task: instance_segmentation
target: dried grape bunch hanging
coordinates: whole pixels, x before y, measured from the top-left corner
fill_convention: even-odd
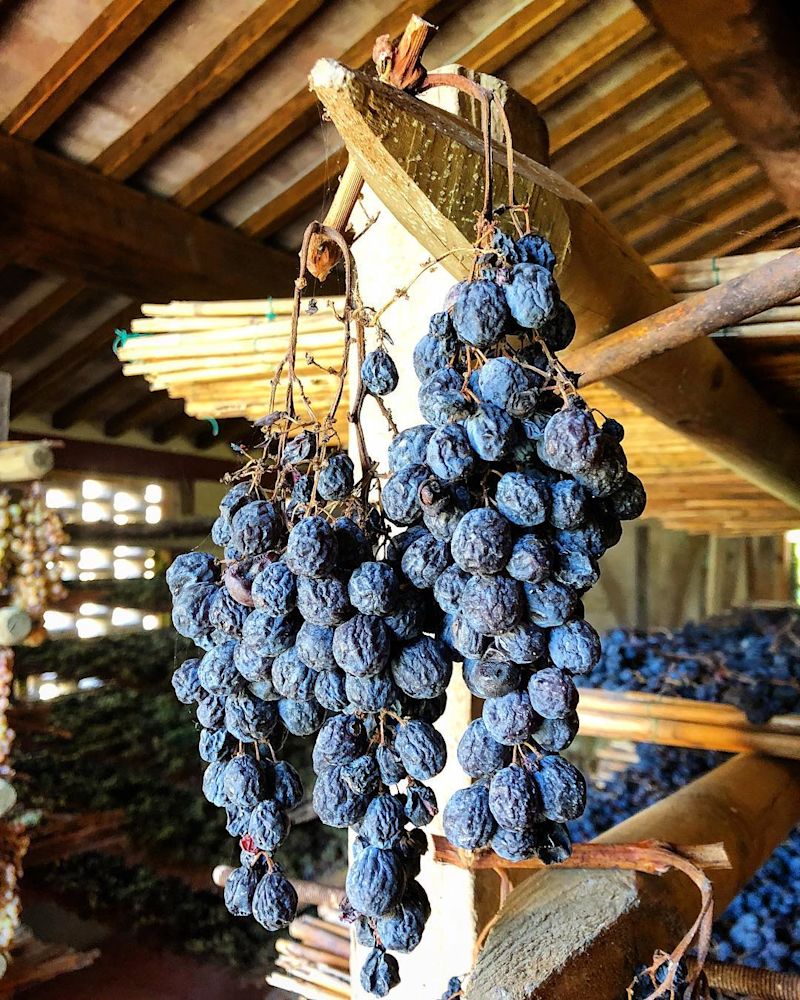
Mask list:
[[[33,620],[42,620],[46,608],[66,598],[66,590],[61,579],[60,548],[69,541],[59,514],[46,506],[42,483],[33,483],[17,500],[8,492],[0,492],[0,579],[3,589],[7,590],[12,604],[24,610]]]
[[[252,915],[270,931],[286,926],[296,911],[297,895],[273,856],[289,833],[289,810],[300,803],[304,791],[292,766],[277,759],[284,731],[300,737],[313,737],[314,808],[324,824],[358,830],[343,909],[357,925],[358,937],[374,946],[361,973],[364,987],[381,997],[398,981],[397,961],[387,950],[411,951],[418,943],[431,908],[416,878],[428,842],[420,830],[438,812],[435,796],[426,783],[445,766],[445,744],[432,724],[441,713],[453,665],[446,644],[423,633],[436,628],[435,604],[401,569],[403,550],[392,542],[375,495],[380,486],[360,428],[361,407],[371,394],[393,427],[381,396],[395,389],[398,375],[376,324],[378,349],[366,353],[365,323],[377,324],[376,314],[360,306],[346,244],[347,288],[339,391],[324,418],[317,419],[294,368],[303,277],[298,283],[292,339],[286,359],[275,374],[269,414],[259,422],[265,438],[258,457],[250,459],[222,502],[211,536],[225,552],[221,562],[199,551],[179,556],[167,572],[176,629],[199,645],[203,655],[183,663],[172,680],[180,701],[197,704],[201,755],[208,764],[202,785],[208,799],[226,810],[229,832],[241,841],[241,863],[226,884],[225,901],[234,915]],[[335,427],[353,341],[359,361],[359,386],[350,416],[360,455],[360,477],[350,457],[338,448]],[[284,407],[276,406],[280,378],[286,378]],[[304,258],[313,226],[304,239]]]
[[[569,308],[561,299],[553,273],[557,261],[548,240],[529,232],[515,241],[492,225],[485,226],[473,280],[459,283],[448,294],[444,310],[434,314],[414,353],[421,413],[427,422],[399,433],[389,450],[392,473],[383,490],[383,510],[390,520],[407,528],[395,544],[405,548],[400,570],[418,587],[428,587],[445,616],[435,635],[463,665],[463,680],[473,695],[484,700],[482,716],[469,724],[458,745],[458,761],[473,783],[455,793],[444,808],[444,832],[455,846],[472,851],[489,847],[505,859],[556,862],[568,857],[572,846],[566,824],[582,814],[587,789],[581,773],[560,754],[578,734],[577,692],[573,677],[591,671],[600,656],[600,637],[584,618],[581,597],[599,580],[599,557],[620,539],[621,521],[641,515],[646,498],[639,479],[627,470],[620,423],[609,419],[599,424],[555,355],[571,343],[576,324]]]

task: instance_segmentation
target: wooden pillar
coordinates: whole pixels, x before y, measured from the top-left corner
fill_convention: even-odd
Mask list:
[[[630,982],[636,962],[651,962],[655,949],[671,950],[697,917],[700,894],[685,876],[675,873],[658,878],[625,871],[573,871],[550,869],[533,874],[513,891],[486,940],[465,994],[467,1000],[486,1000],[492,996],[506,1000],[569,1000],[591,996],[593,1000],[618,1000]],[[800,817],[800,763],[756,755],[741,755],[597,838],[604,843],[636,842],[653,838],[673,843],[694,844],[724,841],[732,869],[708,871],[715,892],[715,912],[722,913],[738,891],[784,839]]]

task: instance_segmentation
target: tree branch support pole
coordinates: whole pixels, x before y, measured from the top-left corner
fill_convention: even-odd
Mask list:
[[[563,358],[564,364],[572,371],[580,373],[580,387],[615,376],[645,361],[697,339],[741,322],[765,310],[782,304],[800,295],[800,250],[792,250],[779,258],[736,278],[700,293],[631,324],[590,344],[567,352]]]
[[[465,992],[466,1000],[481,1000],[495,996],[508,1000],[569,1000],[590,995],[594,1000],[618,1000],[631,980],[636,963],[651,964],[655,950],[670,950],[696,919],[699,903],[698,891],[678,873],[656,878],[627,871],[562,870],[548,869],[525,878],[511,894],[486,939]],[[723,842],[732,867],[707,871],[714,888],[715,914],[722,911],[800,819],[800,763],[756,755],[741,755],[597,838],[597,843],[628,843],[654,839],[676,843]],[[465,969],[451,969],[447,975],[463,973]]]

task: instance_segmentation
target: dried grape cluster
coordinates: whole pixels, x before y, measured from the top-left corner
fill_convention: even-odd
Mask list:
[[[636,690],[734,705],[744,711],[752,724],[765,724],[775,715],[792,714],[800,710],[800,616],[795,608],[740,609],[701,623],[689,623],[672,633],[648,632],[620,628],[609,631],[604,639],[602,656],[590,673],[582,677],[580,682],[588,687],[616,690]]]
[[[473,695],[484,700],[482,716],[469,724],[458,745],[458,761],[474,782],[454,794],[444,809],[444,833],[455,846],[472,851],[489,846],[509,861],[538,856],[548,862],[563,860],[572,848],[566,824],[582,814],[587,791],[583,777],[561,754],[578,732],[576,676],[593,669],[600,656],[600,638],[583,616],[581,596],[598,581],[600,556],[620,539],[622,520],[640,516],[646,499],[640,480],[627,470],[620,424],[610,419],[599,425],[554,355],[571,342],[576,325],[554,279],[555,255],[546,239],[530,233],[515,241],[494,228],[476,265],[477,278],[455,285],[414,351],[420,411],[427,422],[399,433],[388,450],[392,474],[382,490],[383,509],[389,520],[407,529],[394,542],[402,553],[401,572],[416,588],[431,591],[444,616],[435,634],[463,664],[463,679]]]
[[[343,909],[357,925],[358,938],[371,946],[360,977],[365,988],[382,997],[399,981],[397,961],[388,950],[407,952],[417,946],[431,907],[416,877],[427,842],[421,830],[438,812],[435,795],[425,782],[441,771],[446,759],[444,740],[432,725],[444,709],[444,692],[453,670],[446,644],[425,634],[431,602],[401,571],[401,550],[386,541],[388,533],[379,508],[370,502],[371,464],[357,483],[352,459],[331,447],[325,426],[298,428],[277,411],[263,421],[266,439],[264,459],[253,465],[249,481],[235,484],[223,499],[211,538],[224,549],[223,572],[211,555],[195,552],[178,557],[166,575],[173,597],[173,625],[205,652],[179,666],[172,681],[180,701],[197,704],[201,757],[208,762],[202,787],[210,801],[226,809],[229,832],[242,840],[241,864],[226,883],[225,902],[234,915],[252,915],[270,931],[285,926],[294,916],[298,898],[273,858],[289,832],[289,810],[300,802],[303,791],[294,769],[276,759],[283,729],[301,738],[316,735],[312,756],[315,777],[313,807],[324,824],[358,831]],[[381,347],[362,358],[361,377],[365,392],[381,396],[395,388],[398,372]],[[275,484],[269,493],[259,485],[268,466]]]
[[[25,611],[33,620],[42,620],[46,608],[66,598],[66,590],[61,580],[60,549],[68,540],[63,524],[57,513],[47,508],[41,483],[34,483],[16,500],[6,491],[0,492],[0,586],[9,592],[12,603]]]

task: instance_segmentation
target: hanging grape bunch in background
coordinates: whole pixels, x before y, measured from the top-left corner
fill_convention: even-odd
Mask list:
[[[553,274],[556,261],[548,241],[530,233],[515,242],[496,229],[477,265],[477,279],[454,286],[414,353],[421,412],[427,423],[402,431],[389,449],[391,476],[383,491],[384,512],[394,523],[407,526],[398,543],[407,546],[402,563],[403,574],[420,588],[430,588],[445,617],[436,634],[462,663],[463,679],[472,694],[484,700],[482,715],[468,726],[458,745],[458,761],[473,783],[454,794],[444,809],[444,832],[454,845],[471,851],[490,846],[506,860],[563,861],[571,852],[566,823],[583,813],[586,785],[578,770],[560,755],[576,736],[578,694],[572,677],[590,671],[600,656],[599,636],[583,616],[582,597],[599,579],[599,557],[620,539],[621,521],[641,515],[646,498],[640,480],[626,469],[621,427],[615,420],[596,421],[555,356],[572,342],[575,326],[570,308],[561,300]]]
[[[60,549],[69,541],[58,513],[46,507],[42,483],[32,483],[17,499],[7,491],[0,492],[0,584],[9,596],[10,603],[24,610],[32,619],[41,621],[46,609],[66,598],[66,589],[61,581]]]

